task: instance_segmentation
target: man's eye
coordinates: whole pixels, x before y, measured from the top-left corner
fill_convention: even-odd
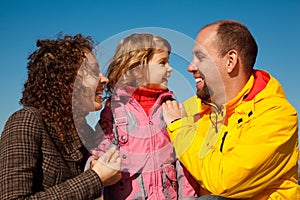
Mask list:
[[[196,58],[200,61],[203,61],[204,57],[204,56],[200,54],[196,54]]]

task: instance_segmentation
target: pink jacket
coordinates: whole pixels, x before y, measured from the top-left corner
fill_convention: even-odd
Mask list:
[[[148,117],[139,103],[132,97],[131,93],[119,88],[114,96],[113,94],[109,105],[106,106],[101,113],[101,117],[99,122],[104,132],[104,139],[98,146],[98,151],[105,152],[113,143],[119,146],[122,160],[122,171],[123,177],[117,184],[104,188],[104,199],[131,199],[153,199],[157,200],[182,199],[185,197],[191,197],[188,199],[195,199],[198,195],[198,185],[190,175],[184,170],[179,162],[176,158],[174,149],[166,130],[166,125],[163,120],[162,116],[161,103],[166,99],[172,98],[173,92],[166,92],[160,95],[154,104]]]

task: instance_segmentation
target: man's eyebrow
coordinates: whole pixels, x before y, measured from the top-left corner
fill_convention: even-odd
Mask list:
[[[206,57],[205,52],[204,54],[201,50],[197,49],[199,50],[193,50],[193,54],[197,57]]]

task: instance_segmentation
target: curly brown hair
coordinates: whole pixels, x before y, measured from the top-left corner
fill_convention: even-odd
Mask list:
[[[38,40],[36,44],[38,49],[31,54],[28,58],[29,61],[27,66],[28,72],[28,78],[24,85],[23,95],[19,103],[25,106],[31,106],[39,109],[44,119],[45,123],[49,126],[55,125],[59,136],[64,141],[67,137],[67,133],[77,134],[76,133],[72,111],[72,94],[74,87],[74,83],[75,79],[78,80],[78,71],[86,56],[85,53],[92,51],[94,42],[90,36],[86,37],[80,34],[73,36],[68,35],[60,36],[55,40]]]

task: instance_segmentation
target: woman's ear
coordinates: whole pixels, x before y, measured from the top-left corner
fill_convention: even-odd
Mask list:
[[[231,73],[234,69],[236,66],[238,62],[238,52],[235,50],[229,50],[226,55],[227,61],[226,67],[227,73]]]

